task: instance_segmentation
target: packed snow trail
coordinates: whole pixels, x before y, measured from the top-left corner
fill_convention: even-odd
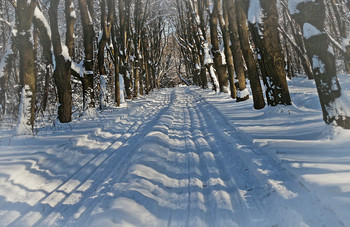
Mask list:
[[[65,149],[78,150],[86,146],[88,158],[72,170],[69,175],[59,176],[59,180],[48,181],[45,185],[25,187],[21,182],[12,180],[14,185],[36,193],[36,199],[26,197],[22,204],[6,202],[1,198],[0,210],[9,210],[0,213],[0,224],[12,226],[137,226],[323,226],[344,226],[335,214],[292,175],[283,168],[272,158],[258,150],[243,134],[238,132],[219,112],[196,92],[186,87],[156,91],[153,96],[143,101],[139,100],[129,113],[123,117],[116,115],[116,119],[104,122],[90,133],[80,142],[64,144]],[[53,175],[58,171],[53,168],[46,171]],[[93,146],[82,142],[95,141]],[[36,168],[26,168],[34,174]]]

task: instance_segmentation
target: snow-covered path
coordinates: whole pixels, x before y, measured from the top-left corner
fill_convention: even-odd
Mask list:
[[[114,225],[157,226],[344,226],[335,213],[276,160],[260,151],[219,112],[193,89],[182,87],[173,89],[166,89],[153,93],[150,97],[136,101],[127,111],[111,112],[101,123],[97,119],[89,123],[78,125],[69,133],[38,136],[34,139],[14,138],[6,151],[1,151],[0,162],[0,226],[110,226]],[[22,152],[18,152],[21,146],[27,149]]]

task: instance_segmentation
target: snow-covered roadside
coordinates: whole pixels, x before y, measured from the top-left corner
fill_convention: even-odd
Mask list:
[[[350,226],[350,221],[346,214],[350,212],[349,177],[350,171],[349,132],[323,124],[313,81],[295,79],[289,83],[295,104],[289,107],[268,107],[260,111],[253,110],[251,101],[236,103],[226,94],[219,94],[193,87],[183,87],[159,90],[148,96],[129,103],[128,108],[108,109],[102,114],[91,119],[80,120],[65,129],[58,127],[56,131],[42,130],[34,137],[25,136],[13,137],[8,133],[2,132],[0,151],[0,226],[215,226]]]
[[[313,194],[317,196],[322,203],[336,214],[346,227],[350,225],[350,131],[324,124],[315,86],[313,81],[301,78],[295,78],[288,82],[294,106],[267,107],[262,110],[252,110],[252,99],[246,102],[236,103],[225,94],[218,95],[195,88],[191,89],[200,94],[207,103],[214,107],[215,111],[223,116],[236,131],[241,139],[251,146],[258,155],[268,155],[280,166],[288,172]],[[350,97],[350,75],[341,75],[340,80],[342,84],[343,93]],[[258,163],[254,168],[263,169],[262,165]]]
[[[109,169],[102,165],[106,163],[116,163],[118,153],[113,152],[125,144],[131,136],[134,136],[135,132],[146,126],[147,122],[158,116],[160,111],[170,103],[170,93],[167,89],[150,95],[148,100],[140,99],[130,103],[128,108],[109,109],[99,116],[85,117],[66,126],[58,125],[53,130],[49,129],[42,130],[35,136],[19,136],[13,137],[11,131],[2,131],[0,143],[0,226],[32,226],[40,223],[44,226],[55,225],[67,215],[70,216],[69,212],[56,212],[65,210],[69,207],[77,210],[82,208],[73,205],[82,200],[87,199],[104,180],[104,177],[91,179],[92,174],[108,173]]]

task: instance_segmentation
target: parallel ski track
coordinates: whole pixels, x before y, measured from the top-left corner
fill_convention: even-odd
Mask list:
[[[152,126],[162,117],[171,106],[173,104],[175,93],[173,90],[170,95],[166,96],[167,104],[155,115],[151,118],[148,118],[148,120],[142,119],[142,127],[138,127],[126,142],[121,147],[115,148],[116,150],[115,155],[109,160],[98,168],[102,173],[95,174],[89,178],[94,179],[98,178],[100,182],[105,182],[109,180],[109,179],[113,179],[113,182],[119,182],[124,175],[125,177],[126,171],[130,168],[131,162],[131,158],[137,151],[139,144],[139,139],[145,138],[143,137],[152,130]],[[81,202],[82,206],[86,207],[86,209],[79,219],[88,221],[89,216],[92,211],[101,200],[105,198],[104,191],[108,191],[108,187],[103,190],[104,186],[100,184],[95,184],[92,188],[94,191],[93,195],[95,192],[104,195],[99,198],[93,199],[94,195],[86,200]],[[74,208],[70,208],[63,211],[65,213],[69,214],[62,223],[63,225],[70,226],[75,226],[73,214],[78,210]],[[81,221],[86,227],[90,224],[86,222]],[[108,170],[110,171],[103,171]]]
[[[28,209],[18,218],[12,222],[9,226],[22,226],[26,225],[26,220],[28,220],[38,213],[43,217],[32,224],[36,226],[47,226],[51,224],[51,221],[58,221],[54,219],[59,217],[62,213],[62,209],[60,206],[74,193],[91,178],[94,179],[92,176],[98,172],[103,172],[105,165],[112,164],[118,166],[131,154],[127,154],[123,157],[120,157],[122,152],[113,152],[122,147],[138,132],[142,131],[142,129],[150,126],[165,109],[163,108],[168,108],[171,103],[172,96],[174,96],[174,90],[171,94],[163,94],[162,104],[156,108],[151,105],[145,115],[141,122],[139,117],[135,119],[135,122],[118,138],[104,150],[99,153],[82,166],[74,173],[51,192],[41,199],[35,206]],[[65,194],[64,200],[62,199],[52,207],[44,202],[49,198],[57,196],[57,193],[61,193]],[[71,180],[79,179],[80,183],[67,193],[65,190],[69,185]],[[95,188],[90,187],[90,191]]]
[[[229,183],[235,188],[248,191],[254,191],[255,196],[243,198],[239,193],[234,193],[235,200],[240,203],[240,208],[238,209],[239,215],[243,215],[245,222],[237,224],[247,226],[268,226],[274,222],[272,212],[284,212],[277,207],[272,211],[268,209],[271,205],[267,207],[263,199],[276,192],[268,184],[268,179],[283,180],[288,183],[287,187],[290,186],[292,191],[296,191],[299,195],[296,200],[308,201],[312,206],[312,211],[320,216],[304,216],[302,210],[308,211],[311,208],[305,207],[299,207],[297,201],[290,202],[281,197],[277,196],[283,207],[290,210],[293,210],[298,213],[304,222],[311,226],[321,223],[328,223],[334,226],[345,226],[333,212],[314,195],[300,182],[293,175],[287,171],[271,157],[266,154],[260,152],[256,152],[257,147],[253,143],[248,135],[234,127],[216,108],[204,100],[198,93],[189,90],[189,94],[193,95],[199,104],[197,109],[201,119],[209,125],[209,130],[212,130],[214,136],[207,138],[216,152],[215,157],[218,165],[223,167],[222,170],[224,170],[229,178]],[[268,176],[262,174],[256,169],[259,167],[269,170]],[[241,146],[244,145],[245,153],[240,150],[236,150],[234,146]],[[261,166],[254,163],[254,159],[259,159]],[[265,220],[269,216],[273,218],[270,220]],[[287,209],[285,215],[289,215]],[[247,172],[243,175],[238,173]],[[218,138],[220,141],[213,141]],[[232,143],[232,147],[228,146]]]
[[[187,143],[192,145],[190,150],[199,157],[200,180],[203,186],[202,191],[205,206],[205,210],[199,212],[202,214],[198,214],[198,209],[193,209],[195,213],[192,219],[189,211],[189,218],[188,222],[190,226],[198,224],[204,224],[208,226],[233,226],[237,224],[236,220],[241,219],[245,219],[248,221],[244,224],[248,225],[249,219],[247,215],[243,212],[245,209],[237,187],[230,181],[228,181],[230,176],[222,163],[220,154],[222,149],[219,149],[211,140],[210,135],[218,135],[217,129],[212,124],[213,118],[205,119],[201,113],[208,111],[200,107],[201,103],[199,101],[193,94],[188,94],[186,95],[191,98],[187,102],[187,107],[184,109],[187,120],[190,124],[189,132],[186,136]],[[198,215],[206,222],[202,223],[196,223],[195,215]],[[227,203],[225,209],[218,207],[223,200]],[[217,180],[224,180],[222,184],[215,182]],[[217,201],[218,199],[222,199],[222,201]],[[192,196],[199,196],[195,194]]]
[[[159,122],[162,121],[162,118],[168,118],[168,113],[172,113],[174,111],[173,108],[176,104],[175,102],[178,95],[173,91],[171,95],[170,101],[168,106],[161,110],[157,117],[153,119],[146,125],[148,126],[143,127],[144,131],[140,131],[139,134],[133,143],[129,143],[129,145],[121,148],[118,151],[118,153],[123,153],[123,148],[129,152],[122,157],[122,158],[105,179],[112,179],[112,183],[110,185],[120,182],[125,178],[130,167],[134,164],[131,157],[137,153],[140,147],[141,141],[138,140],[139,138],[144,139],[146,135],[150,132],[152,132],[155,127],[159,126]],[[80,219],[89,221],[90,214],[96,207],[101,201],[108,198],[107,196],[103,196],[100,198],[95,200],[91,200],[84,203],[87,208],[83,215],[80,218]],[[173,118],[171,123],[161,123],[161,125],[165,125],[168,131],[174,120]],[[75,226],[74,221],[72,218],[68,221],[67,226]],[[104,194],[104,192],[108,192],[110,188],[105,188],[99,192]],[[88,225],[88,222],[82,222],[87,225]]]
[[[306,224],[313,225],[321,223],[331,223],[337,226],[344,226],[332,211],[328,209],[296,179],[269,156],[255,151],[257,149],[248,136],[236,128],[212,105],[194,91],[187,88],[178,88],[169,94],[163,94],[163,104],[154,109],[152,104],[144,109],[145,117],[133,116],[135,121],[127,130],[106,149],[94,157],[81,167],[69,178],[50,193],[41,199],[39,203],[12,223],[11,226],[21,226],[36,212],[43,216],[35,222],[35,226],[48,226],[52,224],[74,226],[76,220],[74,216],[80,207],[85,207],[79,219],[79,224],[88,225],[89,216],[99,203],[109,197],[104,195],[110,190],[113,184],[123,182],[133,164],[133,156],[140,151],[144,137],[158,126],[165,126],[164,136],[169,139],[169,145],[161,145],[178,155],[187,157],[187,164],[176,159],[172,164],[181,170],[180,175],[186,176],[187,188],[168,188],[169,195],[173,193],[187,197],[187,207],[183,209],[173,210],[169,208],[168,219],[159,221],[169,226],[268,226],[280,224],[281,218],[275,220],[271,212],[279,212],[283,215],[290,215],[287,209],[294,211],[293,215],[297,214]],[[298,200],[290,202],[278,195],[268,183],[270,179],[278,181],[284,179],[287,183],[286,188],[301,194],[299,200],[309,201],[316,213],[323,214],[332,220],[317,220],[317,216],[307,217],[300,212],[304,209],[297,206]],[[78,205],[65,205],[66,201],[80,193],[79,188],[92,182],[87,190],[83,192]],[[52,207],[45,203],[48,198],[56,196],[56,192],[66,196]],[[270,203],[275,201],[282,205],[286,210],[279,211],[277,207],[271,211],[272,204],[267,205],[265,199],[273,195],[272,199],[266,200]],[[171,145],[170,141],[176,139],[185,146],[180,148]],[[80,180],[79,184],[68,191],[72,180]],[[267,176],[258,171],[259,166],[270,172]],[[172,203],[182,207],[174,197]],[[113,181],[104,187],[103,182]],[[256,159],[260,162],[261,166],[255,164]],[[242,195],[243,190],[248,196]],[[271,220],[265,219],[272,216]]]

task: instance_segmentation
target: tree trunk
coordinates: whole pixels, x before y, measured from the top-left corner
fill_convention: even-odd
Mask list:
[[[340,84],[336,72],[336,66],[335,57],[332,52],[332,48],[324,28],[324,22],[326,18],[324,1],[320,0],[316,0],[313,2],[303,2],[298,4],[299,12],[295,13],[293,16],[300,25],[306,29],[314,31],[312,34],[304,34],[305,43],[308,54],[313,64],[313,70],[314,72],[316,85],[325,123],[329,124],[334,122],[337,125],[346,129],[350,129],[350,114],[343,105],[343,99],[347,97],[342,94]]]
[[[203,45],[202,47],[201,39],[205,37],[202,37],[198,36],[198,33],[201,28],[200,26],[199,28],[198,20],[196,23],[193,13],[188,12],[188,16],[187,16],[189,27],[190,32],[192,32],[194,39],[194,43],[195,43],[200,63],[200,79],[201,87],[204,89],[208,88],[207,73],[206,75],[207,69],[205,63],[205,59]]]
[[[72,92],[70,80],[71,72],[71,59],[65,57],[62,46],[59,32],[58,23],[58,9],[59,1],[55,0],[51,0],[50,3],[49,15],[50,19],[50,24],[52,35],[52,42],[55,58],[55,67],[53,75],[57,89],[59,102],[58,109],[58,118],[61,123],[66,123],[71,121],[72,107]]]
[[[92,20],[93,16],[92,11],[93,9],[89,7],[86,0],[78,0],[80,11],[83,30],[84,39],[83,39],[85,59],[84,57],[84,69],[85,67],[83,78],[81,78],[83,87],[83,107],[84,111],[90,108],[95,107],[95,100],[93,86],[94,70],[93,72],[94,62],[94,51],[93,47],[94,33],[93,21]]]
[[[20,108],[19,119],[18,123],[17,134],[27,134],[34,129],[35,114],[36,104],[36,80],[34,58],[34,53],[33,44],[31,40],[31,29],[34,11],[37,6],[36,1],[18,0],[16,10],[16,19],[18,32],[17,39],[16,43],[19,51],[19,65],[20,81],[22,89],[20,100]]]
[[[151,89],[151,78],[149,62],[148,44],[147,40],[145,39],[143,39],[142,43],[143,61],[143,66],[145,73],[145,91],[147,95]]]
[[[244,70],[244,66],[243,55],[241,47],[239,34],[237,21],[237,17],[236,8],[234,2],[231,0],[224,0],[223,9],[225,17],[227,17],[230,35],[230,39],[232,44],[232,51],[234,62],[234,66],[238,81],[238,88],[239,92],[236,98],[236,102],[244,101],[248,99],[249,99],[249,93],[243,91],[246,91],[246,82]]]
[[[254,108],[257,109],[261,109],[265,107],[265,103],[261,86],[258,69],[254,57],[254,55],[250,47],[249,38],[249,32],[247,24],[247,18],[245,10],[244,11],[245,1],[243,0],[236,0],[237,19],[239,26],[239,31],[241,46],[244,58],[247,65],[248,75],[253,96]]]
[[[66,27],[66,47],[67,45],[69,55],[72,59],[73,60],[75,55],[74,46],[74,26],[76,18],[76,13],[74,7],[73,0],[65,0],[65,7]]]
[[[229,77],[230,88],[231,96],[234,100],[236,98],[237,94],[236,88],[234,80],[234,73],[235,75],[234,69],[234,65],[232,52],[230,46],[230,37],[228,25],[229,23],[227,11],[225,10],[225,6],[223,3],[222,6],[223,16],[220,12],[222,10],[219,10],[219,15],[220,26],[222,31],[224,44],[225,53],[226,61]]]
[[[117,39],[116,35],[117,33],[115,26],[112,25],[111,36],[112,34],[112,41],[114,53],[114,60],[115,84],[115,102],[118,107],[120,106],[121,97],[120,94],[120,78],[119,80],[120,72],[120,67],[119,69],[120,64],[119,62],[120,60],[118,52],[119,52],[119,48],[117,42],[116,43]]]
[[[141,49],[140,51],[141,45],[141,31],[142,27],[141,23],[142,23],[141,19],[142,13],[142,1],[138,0],[135,2],[134,21],[134,27],[135,25],[133,37],[134,45],[134,90],[134,97],[138,97],[140,93],[140,81],[141,61]]]
[[[285,64],[282,49],[280,42],[278,28],[278,21],[277,0],[260,0],[261,6],[264,14],[262,24],[258,24],[259,22],[252,24],[250,22],[251,29],[255,43],[258,47],[261,55],[262,69],[267,71],[262,74],[267,77],[264,81],[266,89],[266,96],[268,105],[275,106],[279,104],[286,105],[291,105],[291,100],[286,79]],[[258,30],[263,34],[261,36]]]
[[[131,81],[130,76],[128,72],[128,55],[127,57],[129,50],[129,34],[128,32],[130,16],[130,2],[125,0],[120,0],[118,5],[119,9],[120,31],[119,41],[120,45],[119,51],[120,57],[120,67],[119,65],[120,72],[123,77],[124,81],[124,86],[127,98],[130,99],[132,98],[132,94],[130,84]]]
[[[113,22],[114,12],[114,1],[112,0],[108,0],[108,2],[106,5],[106,0],[102,0],[100,1],[101,11],[101,28],[102,36],[99,42],[98,47],[98,65],[100,76],[100,110],[104,110],[107,105],[108,96],[107,87],[107,82],[108,78],[105,66],[105,48],[107,43],[110,39],[110,35]],[[108,15],[106,12],[106,7],[108,3]]]
[[[211,14],[209,9],[208,12],[209,16],[210,15],[209,19],[210,29],[210,34],[212,49],[214,64],[216,71],[218,75],[219,86],[220,92],[228,93],[228,89],[227,91],[228,83],[228,76],[226,70],[226,65],[222,63],[225,61],[221,53],[220,46],[220,44],[218,34],[218,13],[220,9],[221,11],[221,2],[220,0],[216,0],[213,4],[213,8]]]

